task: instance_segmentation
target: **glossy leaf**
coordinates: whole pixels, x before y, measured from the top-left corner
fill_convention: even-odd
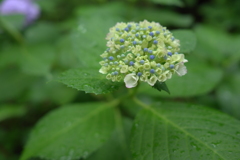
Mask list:
[[[131,149],[133,153],[133,160],[192,160],[236,160],[240,159],[240,121],[234,119],[229,116],[214,110],[202,106],[198,106],[176,103],[165,103],[161,104],[154,104],[152,108],[143,109],[137,116],[133,126],[132,133]]]
[[[114,112],[110,104],[100,103],[87,103],[83,104],[77,104],[65,106],[58,109],[48,114],[39,121],[33,130],[30,136],[20,160],[26,160],[31,157],[40,157],[48,159],[76,159],[82,157],[87,157],[90,153],[94,151],[98,148],[109,138],[111,134],[114,129]]]
[[[190,53],[195,49],[197,41],[196,38],[195,34],[190,30],[174,30],[172,31],[174,38],[175,36],[175,38],[180,40],[180,52],[183,53]]]
[[[108,93],[112,91],[117,89],[118,87],[122,85],[122,83],[117,82],[113,82],[109,80],[106,79],[105,75],[100,74],[98,71],[99,70],[87,68],[87,69],[82,68],[80,69],[72,69],[65,72],[59,77],[58,76],[57,81],[61,82],[65,84],[70,87],[80,90],[87,92],[85,93],[90,93],[101,94]]]

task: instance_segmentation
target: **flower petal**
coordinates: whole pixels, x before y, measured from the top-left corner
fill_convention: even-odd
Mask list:
[[[176,68],[176,73],[180,76],[182,76],[186,74],[187,73],[187,69],[185,65],[183,64],[185,63],[179,63],[177,69]]]
[[[131,88],[136,87],[138,82],[139,78],[136,74],[132,73],[131,74],[127,74],[124,79],[124,81],[126,85],[127,88]]]

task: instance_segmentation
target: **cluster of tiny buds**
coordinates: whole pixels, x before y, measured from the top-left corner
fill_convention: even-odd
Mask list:
[[[138,81],[146,82],[152,86],[158,81],[163,82],[171,78],[173,73],[176,73],[181,76],[187,73],[186,68],[183,64],[188,61],[184,58],[184,54],[178,53],[180,49],[180,45],[179,40],[175,39],[171,32],[164,27],[158,23],[152,22],[144,21],[137,23],[132,22],[128,23],[118,23],[111,29],[106,38],[108,40],[107,45],[107,50],[100,56],[104,59],[100,63],[102,67],[99,71],[103,74],[106,74],[106,78],[113,81],[125,81],[126,87],[130,88],[135,87],[138,83]]]

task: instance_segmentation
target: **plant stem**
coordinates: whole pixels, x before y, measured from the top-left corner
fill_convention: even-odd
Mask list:
[[[24,42],[24,40],[20,32],[8,23],[0,16],[0,24],[7,33],[8,31],[8,34],[12,36],[19,44],[23,44]]]

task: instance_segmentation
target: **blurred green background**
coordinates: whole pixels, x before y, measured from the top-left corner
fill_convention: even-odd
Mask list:
[[[83,66],[98,67],[98,64],[87,64],[81,61],[83,56],[94,55],[94,59],[100,59],[99,55],[105,50],[105,39],[108,29],[120,21],[140,21],[145,20],[158,22],[169,29],[192,29],[197,38],[197,44],[195,50],[186,56],[189,61],[186,65],[189,73],[183,77],[175,77],[167,82],[172,95],[154,90],[142,84],[138,95],[145,101],[150,101],[149,97],[157,99],[176,101],[184,101],[196,104],[200,104],[218,109],[240,120],[240,67],[239,63],[240,55],[240,23],[239,19],[240,11],[240,0],[234,0],[117,0],[38,0],[34,3],[39,5],[41,13],[38,19],[26,26],[22,25],[24,18],[18,15],[1,15],[0,34],[0,160],[17,160],[22,151],[30,130],[39,119],[49,111],[64,104],[78,102],[99,101],[104,97],[85,93],[68,87],[52,80],[60,73],[71,68],[78,68]]]

